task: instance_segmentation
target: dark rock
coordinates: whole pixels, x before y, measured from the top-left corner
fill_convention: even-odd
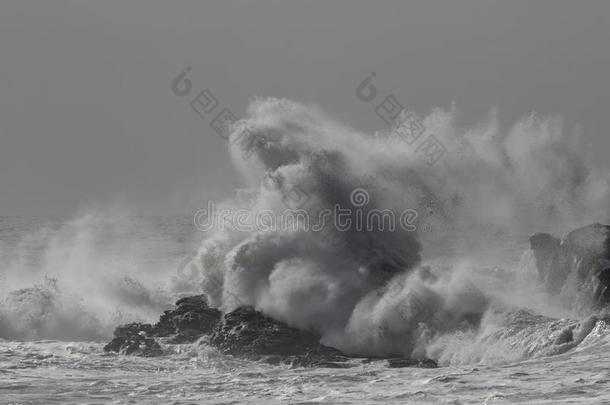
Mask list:
[[[593,224],[572,231],[561,240],[547,234],[535,234],[530,239],[530,246],[534,253],[537,268],[540,277],[551,293],[559,293],[569,278],[569,274],[573,274],[580,292],[589,295],[595,307],[602,307],[610,304],[610,226],[598,224]]]
[[[552,269],[556,268],[555,261],[559,251],[561,241],[549,234],[543,233],[537,233],[530,237],[530,246],[533,251],[537,269],[540,277],[551,290],[558,291],[564,283],[566,275],[560,275],[556,274],[552,278]]]
[[[290,327],[284,323],[276,321],[249,307],[242,307],[225,315],[221,323],[221,315],[219,311],[208,306],[204,296],[193,296],[176,301],[176,309],[165,311],[155,325],[136,323],[119,326],[114,333],[114,338],[103,350],[126,354],[149,356],[162,355],[162,350],[155,338],[167,338],[164,343],[183,343],[192,342],[204,335],[210,335],[210,343],[218,348],[224,353],[254,360],[262,360],[272,364],[290,364],[294,366],[345,367],[344,362],[348,359],[341,351],[319,344],[319,336],[309,332]]]
[[[210,334],[220,319],[220,312],[208,306],[204,295],[183,298],[177,301],[175,309],[165,311],[158,322],[154,325],[139,323],[133,323],[117,327],[114,332],[114,339],[104,347],[105,351],[145,356],[154,356],[163,354],[161,348],[155,338],[164,337],[170,337],[169,343],[184,343],[193,342],[203,335]]]
[[[568,248],[573,252],[582,256],[591,255],[606,255],[610,249],[610,226],[597,223],[574,230],[564,237],[561,243],[562,247]]]
[[[162,350],[159,344],[153,338],[148,336],[152,328],[152,324],[132,323],[117,327],[114,332],[114,338],[104,347],[104,351],[110,351],[128,355],[137,355],[147,357],[158,356],[162,354]]]
[[[255,360],[262,360],[272,363],[282,363],[297,366],[337,367],[348,358],[339,350],[319,344],[319,336],[311,332],[299,330],[266,316],[250,307],[241,307],[232,312],[225,314],[223,321],[219,324],[210,337],[210,343],[220,349],[223,353]]]
[[[425,359],[421,360],[406,358],[394,358],[392,359],[388,359],[388,367],[393,368],[415,367],[420,368],[438,368],[438,364],[434,360],[430,359]]]
[[[151,336],[164,337],[172,336],[172,343],[183,343],[192,342],[204,335],[210,334],[220,320],[221,314],[217,309],[210,308],[204,295],[186,297],[177,301],[175,310],[166,310],[152,329]]]
[[[204,335],[209,335],[209,343],[225,354],[232,355],[246,359],[266,362],[270,364],[287,364],[297,367],[314,367],[343,368],[350,367],[349,357],[337,349],[319,343],[320,336],[310,331],[303,331],[271,318],[250,307],[241,307],[221,317],[220,312],[208,306],[204,296],[193,296],[176,301],[176,309],[165,311],[156,324],[133,323],[117,327],[112,341],[105,346],[104,350],[128,355],[157,356],[163,353],[159,340],[166,344],[192,342]],[[400,358],[389,360],[389,367],[437,367],[433,360],[416,360]]]

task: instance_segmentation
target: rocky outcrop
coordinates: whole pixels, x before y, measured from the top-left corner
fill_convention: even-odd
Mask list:
[[[310,332],[299,330],[264,315],[251,307],[242,307],[225,315],[223,320],[214,331],[209,342],[224,353],[255,360],[261,359],[273,363],[285,363],[300,366],[317,366],[342,367],[340,363],[349,359],[339,350],[319,344],[320,337]]]
[[[223,353],[250,360],[263,361],[272,364],[286,364],[296,367],[319,367],[340,368],[349,367],[352,363],[347,355],[336,349],[320,344],[320,336],[309,331],[303,331],[271,318],[250,307],[241,307],[222,316],[218,310],[209,307],[204,295],[184,298],[176,302],[176,308],[163,312],[157,324],[133,323],[116,327],[113,340],[104,347],[105,351],[129,355],[150,356],[158,356],[163,354],[162,345],[194,342],[204,336],[208,336],[208,342]],[[402,358],[389,360],[389,367],[432,367],[436,365],[432,360],[421,361]],[[370,361],[382,359],[367,359]]]
[[[226,354],[254,360],[260,360],[275,364],[290,364],[296,366],[339,367],[349,358],[339,350],[319,344],[319,336],[307,331],[302,331],[268,317],[250,307],[242,307],[221,317],[220,311],[208,306],[204,295],[184,298],[176,302],[176,309],[165,311],[156,324],[133,323],[116,327],[113,340],[104,347],[105,351],[130,355],[157,356],[164,354],[158,340],[171,344],[194,342],[201,337],[209,335],[210,343]]]
[[[165,311],[161,316],[159,321],[153,327],[151,332],[152,336],[163,337],[172,336],[172,343],[184,343],[193,342],[203,335],[210,334],[218,324],[221,318],[221,313],[217,309],[211,308],[207,305],[207,301],[204,295],[186,297],[177,301],[175,309]]]
[[[152,324],[133,323],[117,327],[114,332],[114,339],[104,347],[104,350],[128,355],[137,355],[147,357],[159,356],[163,353],[161,347],[150,334],[152,330]]]
[[[602,307],[610,304],[610,226],[598,224],[593,224],[572,231],[561,240],[548,234],[540,233],[533,235],[530,239],[530,245],[534,255],[537,269],[541,279],[553,294],[560,292],[567,282],[574,282],[577,290],[584,294],[590,294],[591,302],[594,307]]]
[[[166,311],[161,316],[159,321],[154,325],[142,323],[133,323],[120,326],[115,329],[112,341],[105,346],[103,350],[125,354],[130,354],[146,356],[155,356],[163,354],[160,345],[154,338],[162,337],[167,338],[168,343],[188,343],[196,340],[203,335],[210,334],[219,322],[221,315],[218,310],[208,306],[204,295],[182,298],[177,301],[175,309]]]

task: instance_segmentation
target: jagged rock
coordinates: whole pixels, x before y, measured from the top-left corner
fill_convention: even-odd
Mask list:
[[[152,329],[152,324],[133,323],[117,327],[114,332],[114,339],[104,347],[105,352],[111,351],[128,355],[137,355],[147,357],[158,356],[162,354],[162,350],[159,344],[153,338],[148,336]]]
[[[172,336],[172,343],[181,343],[192,342],[204,335],[210,334],[220,320],[221,314],[217,309],[210,308],[204,295],[186,297],[177,301],[175,309],[165,311],[158,322],[153,327],[151,332],[152,336],[163,337]]]
[[[318,335],[308,331],[303,331],[271,318],[250,307],[241,307],[222,316],[219,311],[208,306],[204,296],[193,296],[176,301],[176,308],[164,312],[159,321],[154,325],[143,323],[133,323],[116,327],[112,341],[105,346],[103,350],[129,355],[152,356],[162,355],[163,351],[157,340],[163,340],[164,344],[192,342],[205,335],[209,335],[209,343],[224,353],[247,359],[264,361],[270,364],[289,364],[296,367],[315,367],[344,368],[350,366],[349,357],[337,349],[320,344]],[[437,365],[431,360],[413,360],[401,358],[389,360],[389,367],[432,367]]]
[[[419,360],[407,358],[394,358],[392,359],[388,359],[388,367],[393,368],[415,367],[420,368],[438,368],[438,364],[432,359],[427,359]]]
[[[535,234],[530,239],[530,246],[534,253],[536,265],[540,276],[547,286],[550,292],[555,294],[562,290],[571,273],[576,279],[579,290],[584,291],[592,290],[592,299],[595,306],[600,307],[610,303],[610,226],[596,223],[574,230],[560,240],[548,234]]]
[[[140,323],[132,323],[117,327],[114,332],[114,339],[104,347],[104,351],[111,351],[121,353],[147,356],[162,355],[161,347],[154,338],[159,337],[170,337],[169,343],[184,343],[193,342],[203,335],[210,334],[220,319],[220,312],[208,306],[204,295],[182,298],[177,301],[175,310],[166,310],[155,325]]]
[[[296,329],[266,316],[250,307],[241,307],[232,312],[225,314],[223,321],[219,323],[210,338],[210,343],[220,349],[223,353],[257,360],[264,360],[271,363],[287,363],[295,366],[342,367],[340,363],[349,359],[343,353],[336,349],[319,344],[319,336],[313,333]]]

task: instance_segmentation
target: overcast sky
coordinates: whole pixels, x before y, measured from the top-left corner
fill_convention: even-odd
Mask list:
[[[187,66],[195,90],[209,88],[222,105],[243,116],[248,100],[256,96],[275,96],[316,103],[337,119],[366,132],[384,128],[371,107],[357,100],[354,88],[373,70],[379,90],[394,93],[406,107],[423,115],[435,106],[449,107],[453,101],[471,123],[484,118],[491,107],[498,107],[502,123],[508,124],[532,111],[564,115],[568,129],[581,124],[599,165],[609,168],[610,136],[607,123],[610,111],[610,1],[493,1],[489,0],[405,1],[262,1],[4,1],[0,2],[0,214],[71,213],[94,204],[131,204],[146,212],[187,212],[207,199],[227,196],[241,183],[229,160],[225,143],[189,106],[188,100],[173,94],[170,81]]]

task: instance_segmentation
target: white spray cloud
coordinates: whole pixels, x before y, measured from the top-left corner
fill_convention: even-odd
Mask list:
[[[292,203],[292,189],[323,207],[350,207],[350,192],[358,187],[367,190],[370,196],[366,209],[389,209],[395,212],[413,208],[431,230],[359,232],[353,229],[333,233],[339,244],[304,229],[240,232],[230,228],[220,231],[202,244],[199,260],[204,276],[203,288],[214,304],[226,311],[247,304],[289,324],[321,332],[324,341],[352,353],[375,355],[423,355],[441,327],[432,324],[432,318],[454,329],[477,323],[494,300],[494,291],[505,289],[497,280],[516,285],[520,279],[513,274],[500,277],[501,270],[478,274],[490,262],[513,271],[516,263],[508,264],[506,257],[514,258],[516,250],[507,241],[508,236],[524,238],[534,231],[553,231],[561,233],[588,222],[603,221],[608,197],[607,175],[590,166],[579,134],[565,132],[560,118],[533,115],[504,130],[492,112],[487,122],[473,128],[460,128],[455,125],[456,111],[435,110],[422,121],[427,131],[442,141],[448,152],[431,168],[412,146],[386,132],[373,137],[337,123],[316,108],[285,100],[259,99],[250,104],[247,117],[236,125],[230,139],[232,159],[245,178],[246,186],[234,199],[224,203],[226,207],[278,213]],[[421,319],[421,307],[426,308],[427,319]]]

